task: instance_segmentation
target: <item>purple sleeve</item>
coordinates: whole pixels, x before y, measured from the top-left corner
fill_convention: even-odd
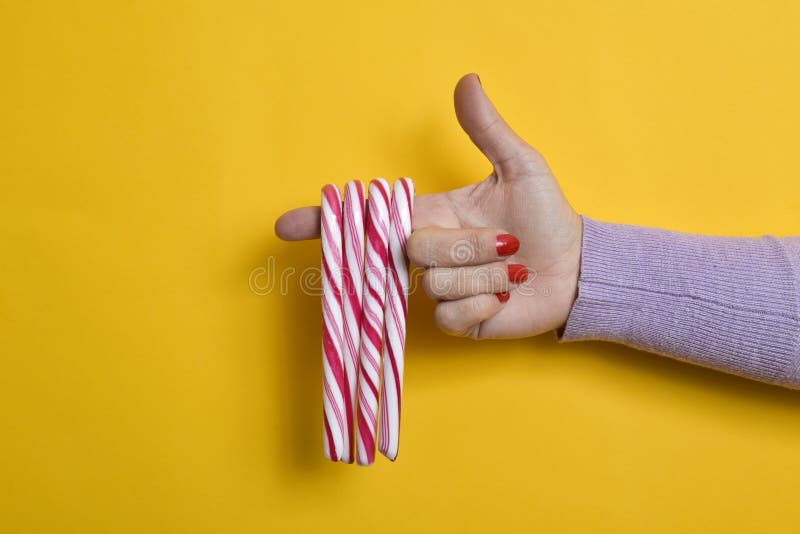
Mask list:
[[[687,234],[657,229],[599,222],[584,216],[584,233],[578,295],[561,336],[563,342],[588,339],[612,341],[757,380],[800,389],[800,238],[733,238]]]

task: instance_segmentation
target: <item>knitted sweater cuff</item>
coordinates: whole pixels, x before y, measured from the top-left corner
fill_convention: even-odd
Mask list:
[[[734,238],[687,234],[657,229],[601,222],[585,217],[578,296],[560,337],[562,341],[595,340],[612,341],[746,377],[800,389],[800,243],[800,238]]]

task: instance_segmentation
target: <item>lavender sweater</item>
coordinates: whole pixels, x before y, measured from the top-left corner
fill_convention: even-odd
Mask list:
[[[602,222],[584,216],[584,234],[578,295],[561,336],[564,341],[596,339],[612,341],[757,380],[800,389],[800,237],[778,239],[773,237],[751,238],[714,237]]]

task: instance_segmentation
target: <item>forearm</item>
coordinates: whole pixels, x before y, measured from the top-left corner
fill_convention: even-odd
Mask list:
[[[754,379],[800,389],[800,238],[735,238],[704,236],[600,222],[584,216],[584,234],[578,295],[561,336],[564,341],[595,339],[613,341]]]

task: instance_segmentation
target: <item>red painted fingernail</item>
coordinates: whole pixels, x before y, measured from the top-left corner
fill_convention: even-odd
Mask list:
[[[495,294],[498,299],[501,303],[503,303],[507,302],[510,298],[510,293],[508,292],[504,292],[500,293]]]
[[[499,234],[496,239],[496,247],[498,256],[509,256],[515,253],[519,250],[520,244],[519,240],[513,234]]]
[[[516,283],[520,283],[525,282],[528,278],[529,274],[529,270],[524,264],[508,264],[508,269],[509,281]]]

